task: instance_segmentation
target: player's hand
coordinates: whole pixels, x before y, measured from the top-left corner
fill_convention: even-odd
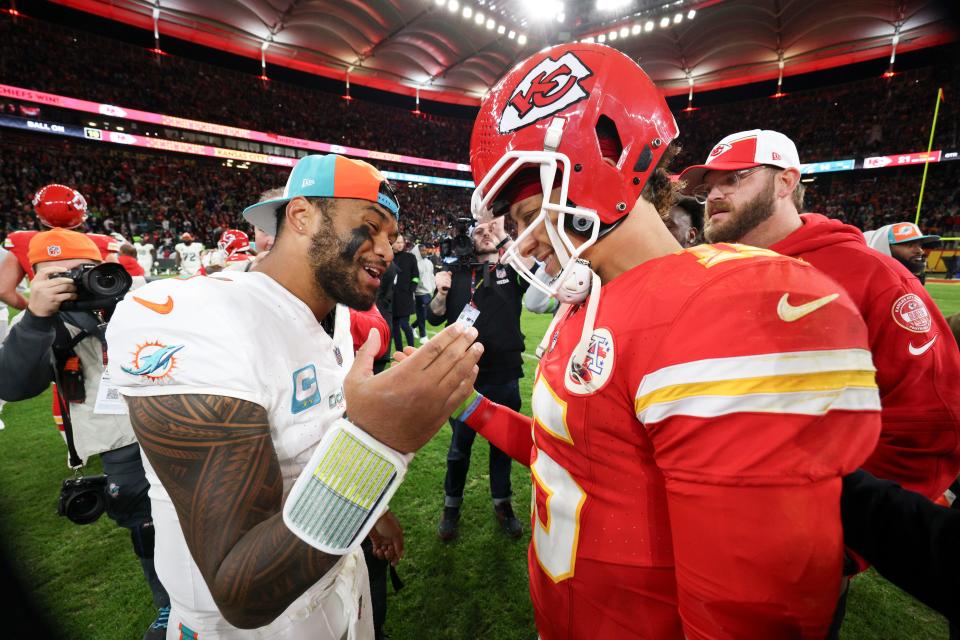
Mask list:
[[[394,514],[388,509],[380,518],[371,530],[369,536],[372,543],[372,551],[376,557],[389,561],[392,565],[396,566],[403,556],[404,550],[404,535],[403,528]]]
[[[49,317],[58,313],[60,306],[64,301],[77,299],[76,286],[70,278],[59,277],[60,271],[52,269],[39,271],[32,280],[30,296],[27,309],[36,317]]]
[[[478,372],[477,363],[483,351],[483,346],[475,342],[477,330],[455,322],[410,355],[380,374],[373,376],[373,362],[380,349],[380,335],[375,329],[370,332],[367,340],[357,353],[354,364],[344,380],[344,392],[349,420],[389,447],[403,453],[416,451],[432,438],[451,414],[470,393]]]
[[[393,353],[392,359],[397,363],[402,362],[406,358],[416,352],[417,348],[412,346],[406,346],[402,352],[398,351]]]
[[[498,243],[507,237],[504,227],[504,220],[505,216],[494,217],[487,225],[489,233],[493,237],[494,241]]]
[[[441,271],[435,275],[435,284],[438,293],[445,295],[448,293],[451,286],[452,280],[451,272],[447,271]]]

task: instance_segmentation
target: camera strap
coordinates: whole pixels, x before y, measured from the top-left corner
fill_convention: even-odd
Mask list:
[[[103,333],[99,328],[95,317],[90,314],[85,314],[65,312],[64,315],[80,330],[76,336],[71,336],[62,318],[58,317],[55,325],[56,337],[52,350],[54,377],[58,390],[56,395],[62,419],[64,432],[69,454],[69,464],[73,469],[77,470],[83,467],[83,461],[76,450],[69,404],[62,390],[64,388],[61,377],[61,368],[67,357],[77,357],[75,347],[84,339],[91,336],[97,337],[102,346],[105,360],[106,356],[106,345]]]
[[[65,399],[63,393],[55,393],[55,395],[58,401],[69,455],[69,464],[71,468],[77,470],[83,467],[83,461],[80,457],[75,447],[69,404]],[[54,361],[53,365],[54,373],[54,380],[57,385],[58,389],[62,387],[59,364],[54,355]]]

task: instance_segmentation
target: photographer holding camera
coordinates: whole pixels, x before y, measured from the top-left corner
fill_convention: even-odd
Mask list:
[[[52,382],[58,383],[56,397],[60,407],[69,451],[69,464],[77,474],[63,483],[58,512],[78,524],[92,524],[104,511],[120,526],[130,530],[134,549],[160,614],[144,635],[145,640],[165,638],[170,601],[156,574],[153,561],[154,535],[147,484],[138,446],[122,399],[106,374],[105,325],[116,304],[130,288],[132,280],[120,264],[102,263],[97,246],[83,234],[64,229],[53,229],[36,234],[29,243],[28,256],[35,273],[27,310],[15,318],[0,351],[0,398],[9,402],[40,396]],[[80,470],[88,458],[99,453],[105,475],[80,477]]]
[[[475,387],[478,392],[498,403],[520,411],[519,379],[523,376],[522,356],[525,346],[520,321],[523,294],[529,286],[511,266],[499,264],[499,255],[512,241],[503,229],[503,218],[499,217],[488,223],[467,227],[471,220],[457,220],[457,236],[442,243],[443,270],[435,275],[436,293],[429,305],[427,318],[431,325],[452,324],[458,319],[477,328],[479,341],[484,346]],[[452,438],[447,457],[447,471],[444,483],[445,494],[443,514],[438,529],[439,538],[446,541],[456,537],[471,451],[476,433],[464,423],[451,418]],[[512,461],[507,454],[491,445],[489,461],[490,485],[495,514],[502,529],[510,538],[520,538],[523,528],[512,510],[510,473]]]

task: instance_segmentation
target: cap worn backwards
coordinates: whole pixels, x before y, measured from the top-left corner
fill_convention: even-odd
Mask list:
[[[316,154],[302,157],[293,168],[284,189],[282,197],[261,202],[247,207],[243,212],[243,217],[250,223],[271,235],[277,235],[276,212],[278,207],[297,197],[343,198],[362,199],[381,205],[392,213],[395,217],[399,217],[399,204],[393,187],[380,171],[368,163],[333,154]]]

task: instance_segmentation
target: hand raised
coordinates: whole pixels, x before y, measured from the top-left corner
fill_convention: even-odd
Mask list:
[[[60,306],[64,301],[76,299],[76,286],[70,278],[59,277],[60,272],[52,269],[39,271],[32,280],[30,296],[27,309],[36,317],[48,317],[58,313]]]
[[[380,348],[380,336],[372,330],[367,340],[358,352],[354,363],[343,384],[349,420],[381,442],[402,453],[413,452],[429,441],[459,404],[470,394],[478,372],[477,363],[483,351],[482,345],[473,342],[478,334],[474,328],[465,328],[461,323],[453,323],[416,351],[377,376],[372,373],[374,357]]]
[[[442,294],[447,294],[451,286],[452,280],[451,272],[447,271],[441,271],[435,275],[435,284],[438,292]]]

